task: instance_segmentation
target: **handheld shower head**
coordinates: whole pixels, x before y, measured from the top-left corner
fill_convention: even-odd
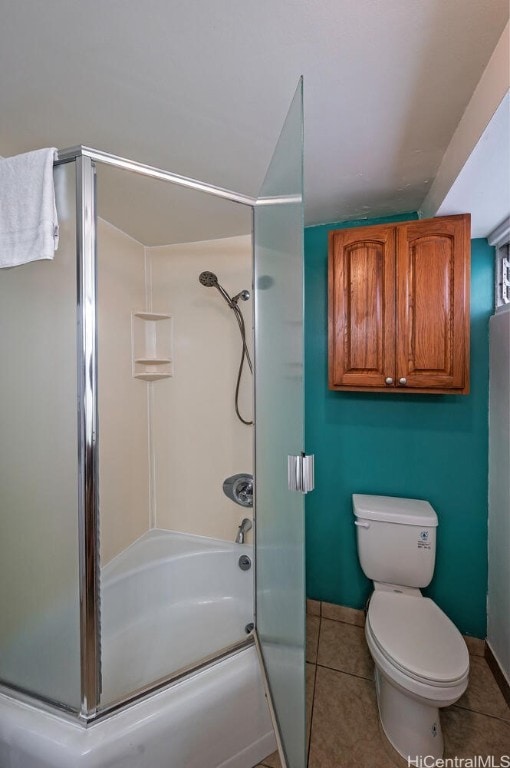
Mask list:
[[[216,275],[209,271],[203,271],[199,276],[199,281],[203,286],[208,287],[215,287],[223,297],[227,304],[232,308],[235,305],[232,299],[225,289],[220,284]]]
[[[218,280],[217,276],[213,273],[209,271],[203,271],[199,276],[199,282],[203,285],[207,287],[218,286]]]
[[[238,402],[239,390],[244,362],[246,358],[250,370],[253,374],[253,367],[246,341],[245,324],[243,315],[238,305],[239,300],[247,301],[250,297],[249,291],[245,289],[241,291],[232,298],[219,282],[216,274],[209,271],[204,271],[199,274],[199,280],[200,284],[206,287],[215,287],[234,314],[240,331],[242,342],[242,354],[238,374],[235,392],[235,410],[237,415],[241,422],[248,425],[253,424],[253,421],[248,421],[243,418],[239,411]]]

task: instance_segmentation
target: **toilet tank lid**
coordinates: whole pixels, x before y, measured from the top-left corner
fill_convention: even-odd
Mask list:
[[[434,527],[438,525],[437,515],[429,502],[423,500],[384,496],[360,494],[353,494],[353,507],[354,515],[359,518],[401,524]]]

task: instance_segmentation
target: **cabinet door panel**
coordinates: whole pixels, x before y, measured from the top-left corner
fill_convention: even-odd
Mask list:
[[[386,377],[394,378],[395,278],[394,245],[395,241],[394,226],[375,226],[351,230],[338,230],[330,233],[329,258],[329,387],[384,387]]]
[[[403,378],[407,387],[438,389],[457,389],[466,393],[469,385],[468,375],[469,349],[467,344],[469,313],[469,216],[462,215],[415,222],[397,227],[397,321],[396,335],[397,355],[397,384]]]

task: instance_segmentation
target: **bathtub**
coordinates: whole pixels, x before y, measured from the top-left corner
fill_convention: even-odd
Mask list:
[[[107,704],[164,676],[190,666],[222,649],[246,638],[246,626],[253,621],[253,568],[243,571],[238,566],[239,557],[243,555],[253,558],[252,547],[196,536],[152,529],[103,568],[101,581],[102,659],[103,684],[101,702]]]
[[[191,768],[250,768],[276,748],[254,646],[243,648],[133,704],[87,726],[0,694],[0,768]],[[166,531],[152,530],[103,568],[101,576],[102,655],[102,705],[109,705],[125,695],[182,669],[246,638],[245,626],[253,620],[253,569],[242,571],[237,563],[241,555],[252,557],[251,547]]]

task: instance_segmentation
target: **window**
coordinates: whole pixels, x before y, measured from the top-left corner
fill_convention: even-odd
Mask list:
[[[496,311],[508,308],[510,304],[510,217],[503,221],[501,225],[488,237],[489,244],[496,247],[495,272],[495,307]]]
[[[497,248],[496,253],[496,310],[501,307],[510,304],[510,244],[507,242]]]

